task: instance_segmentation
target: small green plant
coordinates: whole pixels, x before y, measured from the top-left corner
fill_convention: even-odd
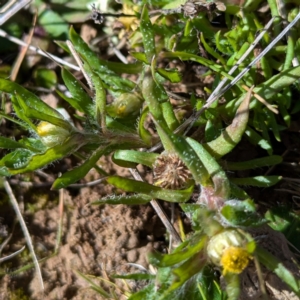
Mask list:
[[[1,116],[27,130],[31,134],[17,141],[6,137],[0,137],[0,147],[12,150],[0,160],[0,175],[9,176],[34,171],[73,154],[82,159],[82,163],[61,175],[53,184],[52,189],[64,188],[81,179],[93,168],[105,174],[96,164],[101,156],[111,154],[115,163],[125,167],[134,168],[139,163],[154,171],[154,184],[116,176],[108,176],[106,182],[129,193],[125,195],[112,195],[94,202],[93,205],[112,204],[142,205],[156,199],[177,203],[191,220],[192,230],[188,237],[169,254],[152,253],[148,260],[157,270],[156,275],[147,274],[115,276],[119,278],[148,279],[149,285],[137,293],[130,295],[129,299],[238,299],[240,291],[239,279],[241,274],[252,261],[260,263],[278,275],[296,294],[300,296],[300,281],[291,274],[277,258],[261,247],[247,230],[253,227],[258,227],[268,222],[256,212],[255,203],[240,186],[270,187],[280,181],[281,176],[261,176],[242,178],[228,178],[226,170],[241,170],[276,165],[282,161],[281,156],[273,155],[272,138],[280,142],[280,131],[289,126],[293,107],[291,85],[295,89],[299,89],[300,67],[291,67],[292,58],[298,55],[295,32],[291,33],[287,45],[276,46],[269,55],[263,57],[260,66],[251,69],[244,78],[223,95],[223,103],[214,102],[210,107],[206,107],[205,100],[192,95],[189,104],[196,110],[204,110],[203,114],[192,121],[194,128],[202,129],[204,137],[192,136],[182,130],[183,121],[170,100],[166,85],[181,82],[182,76],[177,69],[164,67],[171,61],[190,61],[206,67],[206,72],[202,77],[211,76],[215,79],[212,87],[205,87],[209,94],[223,78],[234,79],[230,71],[254,41],[256,32],[264,27],[255,12],[256,2],[246,3],[242,13],[237,6],[227,6],[224,23],[227,27],[220,30],[209,22],[218,11],[207,5],[193,4],[197,14],[191,16],[188,5],[181,6],[175,3],[173,7],[162,1],[152,1],[158,8],[153,14],[146,4],[134,11],[140,26],[130,33],[129,42],[136,62],[128,64],[100,60],[72,27],[69,32],[69,38],[82,63],[89,87],[80,82],[65,68],[61,67],[61,76],[72,97],[57,91],[60,97],[68,103],[76,112],[68,119],[23,87],[6,79],[0,79],[0,90],[9,95],[16,117],[0,112]],[[266,152],[266,156],[243,162],[225,162],[224,156],[232,151],[241,140],[243,136]],[[220,289],[218,276],[212,271],[214,267],[219,268],[226,282],[226,292]],[[238,68],[238,72],[254,59],[254,54],[250,54]],[[201,192],[194,203],[188,203],[196,188]],[[266,33],[262,40],[263,47],[270,42],[270,34]],[[158,143],[162,144],[163,150],[147,151]],[[120,74],[133,74],[138,78],[135,82]],[[154,124],[155,136],[147,128],[147,122]],[[199,56],[199,42],[207,57]],[[107,93],[113,97],[113,103],[107,104]],[[279,123],[274,114],[279,112],[283,122]],[[272,13],[276,17],[277,8],[272,6]],[[100,288],[102,296],[110,297]],[[180,21],[174,21],[173,15],[177,16]],[[68,51],[66,45],[61,42],[61,46]],[[134,51],[142,47],[143,52]]]

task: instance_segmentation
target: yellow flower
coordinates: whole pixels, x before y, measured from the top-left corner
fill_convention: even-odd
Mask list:
[[[225,274],[228,272],[236,273],[238,274],[242,272],[247,266],[251,257],[246,249],[239,247],[235,247],[234,246],[227,248],[223,253],[220,263],[223,268],[223,274]]]
[[[119,16],[118,21],[122,23],[126,30],[126,31],[135,30],[137,29],[139,23],[137,18],[135,17],[127,17],[123,16],[125,17],[120,17]],[[134,15],[134,10],[139,8],[136,6],[131,6],[125,3],[123,5],[123,14],[132,15]]]
[[[249,242],[244,235],[240,232],[234,229],[229,229],[217,234],[211,238],[208,244],[207,249],[207,254],[210,259],[214,264],[223,268],[223,274],[230,272],[239,274],[246,268],[251,258],[251,255],[247,249]]]

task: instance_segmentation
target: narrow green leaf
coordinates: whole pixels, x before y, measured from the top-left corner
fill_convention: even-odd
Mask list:
[[[115,278],[131,280],[148,280],[155,279],[155,275],[142,273],[136,273],[132,274],[121,275],[115,274],[117,275],[111,275],[112,278]]]
[[[261,61],[261,66],[263,74],[265,78],[271,78],[273,75],[273,71],[271,67],[270,63],[267,57],[265,56],[261,58],[260,63]]]
[[[253,201],[249,200],[242,201],[236,200],[228,200],[222,208],[221,210],[221,214],[225,217],[228,223],[234,226],[259,226],[267,222],[266,221],[266,220],[261,217],[256,211],[255,206]]]
[[[115,73],[131,73],[134,69],[134,73],[141,72],[141,65],[133,66],[129,64],[107,62],[107,61],[99,59],[96,53],[90,49],[86,43],[82,39],[75,31],[71,26],[69,33],[70,38],[73,44],[75,49],[81,56],[85,63],[83,68],[89,68],[94,72],[113,90],[130,91],[135,88],[135,83],[127,79],[123,78]],[[86,69],[89,76],[92,76],[91,72]]]
[[[71,54],[69,49],[68,46],[65,41],[55,40],[56,41],[52,41],[56,44],[66,52],[69,54]]]
[[[170,100],[164,86],[164,80],[156,71],[157,59],[158,58],[154,57],[153,58],[150,65],[150,69],[153,81],[154,81],[154,88],[152,88],[152,92],[154,96],[160,104],[161,104]],[[148,71],[149,69],[146,65],[145,67],[145,74],[148,75]],[[147,78],[147,76],[144,77]]]
[[[298,239],[297,234],[297,233],[299,229],[299,217],[297,216],[293,216],[293,213],[289,206],[283,206],[273,207],[266,212],[265,215],[266,220],[267,218],[268,224],[269,226],[276,231],[280,231],[280,232],[284,233],[287,238],[290,238],[294,236],[296,240]],[[288,228],[292,228],[295,229],[289,232]],[[294,242],[293,245],[295,246]]]
[[[56,86],[57,82],[57,76],[54,70],[39,67],[39,68],[36,69],[33,74],[33,79],[34,77],[37,86],[46,88],[51,89],[52,89]]]
[[[28,118],[32,118],[40,120],[45,121],[52,124],[62,128],[66,130],[67,131],[72,132],[74,129],[70,122],[66,120],[60,115],[60,117],[53,116],[37,110],[33,108],[27,107],[22,98],[17,94],[16,95],[17,99],[24,111],[24,113]]]
[[[33,152],[40,153],[44,153],[47,149],[47,148],[42,142],[40,139],[37,139],[24,137],[24,138],[18,141],[19,143],[23,145],[29,150]]]
[[[155,124],[159,135],[166,151],[171,151],[175,152],[190,170],[196,182],[200,183],[202,185],[207,185],[210,180],[209,175],[203,164],[193,149],[189,145],[184,138],[176,135],[170,130],[165,120],[162,110],[162,108],[156,97],[154,95],[154,91],[156,87],[156,84],[148,67],[146,71],[145,77],[142,84],[142,92],[151,113],[154,119]]]
[[[90,98],[83,88],[79,82],[67,69],[63,68],[62,67],[61,74],[65,84],[70,92],[73,98],[72,99],[77,102],[76,103],[76,107],[73,107],[76,109],[87,114],[88,115],[90,115],[93,103],[92,99]],[[73,100],[72,102],[67,101],[71,104],[72,104]]]
[[[185,283],[188,280],[203,269],[207,262],[206,254],[202,251],[196,254],[181,265],[173,270],[173,274],[177,277],[176,278],[171,285],[167,292],[168,293],[171,291],[175,290]]]
[[[77,167],[72,170],[65,173],[60,177],[56,179],[52,186],[52,189],[57,189],[64,188],[71,184],[76,182],[82,178],[94,167],[97,162],[101,157],[103,155],[113,150],[115,146],[109,145],[111,146],[101,146],[95,151],[92,154],[83,164]]]
[[[205,126],[205,140],[206,142],[210,142],[217,138],[219,136],[223,129],[223,124],[217,120],[214,120],[214,117],[211,117],[210,114],[209,110],[206,110],[205,112],[205,116],[207,119]]]
[[[45,167],[48,164],[52,162],[60,159],[69,155],[85,144],[86,142],[84,138],[81,134],[75,134],[67,140],[61,145],[58,145],[52,148],[48,149],[45,153],[41,154],[34,155],[29,163],[26,167],[20,169],[14,170],[9,170],[10,174],[13,175],[33,171],[37,169]]]
[[[17,116],[23,121],[22,123],[24,128],[28,130],[32,129],[35,133],[37,131],[36,127],[32,121],[28,118],[19,103],[18,97],[17,97],[16,94],[12,95],[11,96],[11,102],[13,106],[13,108]]]
[[[0,136],[0,148],[9,149],[26,148],[27,148],[26,145],[23,144],[8,138],[6,138],[2,136]]]
[[[150,21],[147,8],[146,9],[146,5],[144,5],[141,16],[140,23],[140,29],[143,37],[144,51],[149,64],[150,62],[151,64],[152,59],[156,54],[154,38],[154,33],[151,21]]]
[[[277,155],[271,155],[273,156],[269,156],[251,160],[243,162],[229,162],[227,161],[223,163],[224,167],[228,170],[245,170],[259,168],[267,166],[273,166],[281,163],[282,161],[282,157]]]
[[[103,132],[106,130],[106,91],[104,87],[103,83],[101,79],[97,74],[93,72],[91,76],[91,79],[95,88],[96,93],[95,98],[95,105],[96,103],[95,112],[95,116],[98,123],[102,128]]]
[[[63,93],[58,90],[54,91],[59,95],[59,97],[66,101],[68,103],[75,109],[79,111],[84,112],[84,108],[83,109],[81,105],[76,99],[68,97]],[[85,112],[86,113],[90,116],[92,115],[88,113],[90,112]]]
[[[120,161],[127,161],[139,164],[145,165],[151,168],[152,168],[154,163],[156,159],[159,155],[155,153],[150,153],[137,151],[131,150],[118,150],[114,153],[113,158],[116,163]]]
[[[230,186],[232,197],[237,198],[235,199],[245,200],[250,198],[250,196],[241,188],[231,182],[230,181]]]
[[[210,47],[206,41],[203,33],[201,31],[200,38],[201,42],[207,52],[218,60],[219,60],[221,64],[226,65],[225,59],[220,54]]]
[[[129,300],[145,300],[143,299],[151,300],[155,300],[155,298],[153,298],[157,296],[157,288],[155,284],[153,283],[149,283],[145,288],[140,291],[137,292],[131,295],[128,299]]]
[[[270,156],[273,152],[272,147],[268,140],[265,139],[261,136],[254,130],[249,126],[247,126],[245,132],[246,138],[247,136],[249,140],[252,144],[257,145],[258,145],[263,149],[267,151]]]
[[[259,261],[271,271],[273,272],[283,281],[294,291],[297,296],[300,296],[300,283],[298,278],[298,280],[294,277],[290,271],[286,269],[282,263],[274,256],[270,253],[268,252],[258,245],[257,246],[256,251]]]
[[[212,180],[214,184],[215,194],[216,195],[220,196],[226,199],[230,196],[230,185],[227,177],[226,174],[220,166],[216,161],[202,145],[194,140],[190,138],[187,138],[187,141],[189,144],[197,154],[199,158],[210,175]]]
[[[181,262],[191,257],[203,249],[207,241],[207,237],[201,233],[201,234],[197,233],[188,241],[187,242],[185,247],[179,251],[174,252],[176,253],[166,254],[161,254],[157,252],[151,253],[148,258],[150,263],[155,266],[158,267],[167,267],[172,266]]]
[[[58,118],[62,118],[62,115],[57,111],[49,106],[35,95],[16,83],[0,78],[0,90],[9,94],[14,95],[15,93],[19,95],[26,107],[33,108],[38,111],[51,116]],[[21,107],[24,109],[25,107]]]
[[[224,276],[224,278],[226,282],[226,290],[228,298],[227,300],[235,300],[239,299],[240,291],[241,290],[240,285],[240,281],[239,274],[230,273],[226,273]]]
[[[10,169],[14,169],[15,170],[23,168],[27,166],[32,158],[34,154],[34,153],[26,149],[16,149],[16,150],[4,156],[0,162],[0,166],[5,166],[10,173]]]
[[[133,56],[136,59],[147,64],[148,62],[147,58],[145,54],[145,53],[131,51],[130,53],[132,57]]]
[[[171,82],[173,83],[177,83],[181,81],[182,79],[182,77],[181,73],[176,70],[168,70],[160,68],[157,68],[157,72],[162,76],[167,79]]]
[[[191,24],[195,30],[195,28],[196,28],[198,32],[203,32],[205,36],[210,37],[215,36],[217,28],[214,26],[212,24],[209,20],[205,14],[201,13],[197,15],[197,17],[191,20]],[[193,46],[196,47],[198,46]]]
[[[227,61],[227,65],[230,66],[234,65],[232,63],[232,62],[235,58],[235,53],[234,55],[232,49],[227,39],[226,40],[221,32],[222,31],[218,31],[215,35],[216,42],[216,46],[218,50],[222,53],[229,55],[232,55],[233,53],[234,57],[233,57]]]
[[[116,205],[120,204],[131,205],[141,205],[149,203],[152,199],[152,197],[148,195],[142,194],[136,194],[132,195],[113,195],[100,199],[102,200],[95,201],[90,204],[95,205],[101,205],[105,204]]]
[[[26,124],[25,124],[19,120],[12,117],[1,111],[0,112],[0,121],[3,117],[4,118],[10,121],[15,124],[16,124],[22,128],[23,127],[25,129],[29,129],[30,127]],[[13,102],[12,104],[14,105]],[[22,119],[21,117],[20,119]]]
[[[158,122],[162,123],[161,127],[162,126],[166,126],[167,128],[167,125],[164,118],[162,110],[161,105],[156,96],[157,91],[159,88],[157,84],[153,78],[152,75],[151,71],[149,67],[147,67],[145,71],[145,74],[144,79],[142,83],[142,93],[145,100],[148,106],[150,112],[156,120]]]
[[[103,299],[112,299],[112,296],[109,294],[97,284],[94,283],[89,277],[82,273],[76,270],[74,270],[75,273],[84,280],[89,283],[94,290],[99,294],[105,298]]]
[[[233,80],[233,77],[229,75],[225,72],[223,71],[221,66],[214,62],[203,57],[192,54],[185,52],[179,52],[175,51],[173,52],[163,52],[163,53],[159,55],[164,58],[177,58],[184,61],[189,60],[198,62],[198,63],[207,67],[216,72],[217,72],[231,80]]]
[[[230,152],[240,141],[246,128],[248,120],[249,114],[249,107],[251,96],[252,90],[251,88],[246,95],[243,102],[242,102],[237,111],[235,117],[232,122],[232,124],[227,127],[218,138],[206,144],[203,144],[203,147],[212,154],[215,158],[219,158]]]
[[[198,300],[211,300],[209,299],[218,300],[224,300],[226,299],[225,294],[225,292],[221,290],[219,283],[219,278],[215,271],[212,267],[208,266],[205,266],[201,273],[197,276],[197,286],[202,297],[203,298]]]
[[[264,112],[265,120],[265,121],[271,129],[274,135],[275,139],[279,142],[281,142],[280,133],[279,125],[278,124],[275,118],[274,113],[269,111],[268,109],[264,109],[263,112]]]
[[[173,106],[172,105],[169,101],[162,103],[161,106],[163,113],[164,118],[166,121],[169,128],[173,131],[180,125],[175,115]]]
[[[156,198],[170,202],[184,202],[188,200],[192,194],[194,187],[192,186],[184,190],[171,190],[165,189],[143,182],[137,181],[130,179],[124,178],[117,176],[112,176],[107,179],[107,182],[125,191],[130,192],[140,193],[148,195],[153,198]]]
[[[138,124],[138,131],[140,136],[147,146],[150,146],[152,141],[152,136],[150,132],[144,127],[144,124],[147,118],[149,112],[149,108],[147,107],[146,107],[141,114]]]
[[[281,116],[285,122],[286,126],[289,127],[290,127],[291,123],[291,117],[290,115],[292,112],[286,108],[289,108],[287,107],[285,99],[286,99],[286,93],[282,98],[283,101],[279,100],[278,105],[279,111]]]
[[[48,32],[51,36],[55,38],[63,36],[64,38],[67,34],[69,25],[67,23],[61,16],[61,15],[54,11],[49,7],[50,8],[44,9],[43,9],[39,15],[39,18],[38,18],[40,26],[42,26],[46,32]]]
[[[94,70],[98,70],[101,72],[114,74],[115,73],[124,74],[122,73],[131,74],[139,74],[142,70],[142,63],[124,64],[125,63],[113,62],[109,61],[100,59],[95,52],[91,50],[88,46],[76,32],[73,27],[71,27],[69,33],[70,38],[75,48],[85,59]]]
[[[295,34],[297,31],[293,28],[292,27],[287,36],[287,47],[285,61],[284,63],[283,70],[290,68],[292,65],[292,60],[293,60],[295,56],[294,53],[295,45],[297,38]]]
[[[263,98],[268,100],[272,98],[277,92],[282,90],[285,87],[287,87],[291,85],[300,78],[300,66],[297,67],[288,69],[283,71],[257,86],[254,90],[255,93],[259,93]]]
[[[282,178],[282,176],[255,176],[257,177],[238,178],[231,178],[230,181],[235,184],[240,185],[252,186],[261,187],[269,187],[274,185],[278,183]]]

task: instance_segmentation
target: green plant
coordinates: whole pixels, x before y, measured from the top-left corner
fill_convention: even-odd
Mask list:
[[[31,136],[17,141],[0,136],[0,146],[11,151],[0,160],[0,175],[7,176],[34,171],[65,157],[73,155],[82,159],[82,163],[55,180],[52,189],[64,188],[83,178],[92,167],[105,174],[96,164],[101,156],[113,153],[114,163],[133,169],[138,163],[154,170],[154,184],[116,176],[107,176],[107,182],[129,193],[125,195],[106,197],[92,204],[144,204],[156,199],[177,203],[191,220],[193,229],[188,238],[169,254],[152,254],[149,259],[151,264],[157,268],[157,276],[141,274],[137,275],[115,276],[121,278],[150,279],[149,285],[141,291],[131,295],[129,299],[217,299],[237,299],[240,291],[239,282],[240,273],[245,270],[252,259],[261,263],[274,272],[298,295],[300,282],[273,256],[261,247],[249,233],[247,228],[258,227],[268,222],[259,216],[252,200],[240,186],[270,187],[280,181],[281,176],[259,176],[243,178],[228,178],[226,171],[276,165],[282,161],[281,156],[273,155],[272,138],[280,142],[280,131],[291,124],[292,88],[299,89],[300,68],[291,66],[292,58],[297,55],[296,33],[291,32],[287,45],[280,45],[262,59],[260,67],[252,68],[239,83],[223,95],[223,104],[213,103],[193,124],[195,128],[202,128],[204,136],[201,142],[199,136],[188,136],[178,129],[184,122],[170,101],[166,84],[181,82],[182,78],[179,70],[166,68],[167,62],[175,60],[196,62],[207,68],[205,75],[214,77],[213,90],[223,77],[233,80],[234,74],[229,75],[230,70],[255,40],[255,32],[264,28],[255,12],[256,2],[246,3],[242,14],[237,6],[227,6],[225,17],[226,28],[220,31],[209,23],[213,13],[206,4],[201,6],[194,17],[177,4],[172,8],[163,6],[165,2],[156,1],[156,7],[172,9],[167,11],[159,10],[157,19],[152,20],[146,4],[135,14],[141,25],[130,36],[131,54],[138,62],[126,64],[101,60],[83,41],[72,27],[69,33],[71,42],[82,61],[89,88],[77,80],[66,68],[62,67],[61,75],[72,97],[56,92],[76,111],[69,120],[43,102],[35,95],[19,85],[4,79],[0,79],[0,90],[10,95],[16,119],[2,111],[0,115],[30,132]],[[244,162],[225,162],[224,156],[232,151],[238,144],[243,136],[266,151],[267,156]],[[220,290],[217,277],[213,273],[212,265],[220,268],[227,284],[225,293]],[[198,111],[205,107],[205,100],[192,95],[189,104]],[[196,187],[202,190],[195,203],[187,203]],[[140,148],[148,149],[159,142],[163,145],[164,151],[141,151]],[[146,126],[148,115],[154,124],[156,135],[152,136]],[[238,68],[239,72],[254,59],[254,54],[250,54]],[[124,73],[139,76],[136,82],[119,75]],[[262,40],[263,47],[270,41],[270,36],[267,32]],[[198,55],[200,41],[207,58]],[[107,92],[115,99],[110,105],[106,101]],[[172,18],[173,13],[179,16],[181,22],[175,22]],[[279,122],[273,114],[279,112],[283,122]],[[277,8],[272,6],[273,17],[277,14]],[[144,52],[133,51],[143,46]],[[83,129],[74,125],[79,123]]]

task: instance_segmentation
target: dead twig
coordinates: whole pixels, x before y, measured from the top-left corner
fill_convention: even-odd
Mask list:
[[[43,292],[44,290],[44,285],[41,270],[36,256],[31,238],[25,222],[23,217],[20,211],[18,203],[8,182],[6,179],[3,179],[3,185],[9,198],[15,212],[20,223],[26,242],[27,245],[31,254],[36,271],[41,289]]]
[[[4,262],[5,261],[9,260],[21,253],[25,248],[25,246],[22,247],[22,248],[11,254],[5,257],[1,258],[0,259],[0,263]]]
[[[180,244],[182,241],[179,235],[169,220],[166,214],[163,210],[159,203],[155,200],[153,198],[150,202],[150,203],[163,223],[167,230],[170,234],[176,243]],[[135,170],[131,168],[129,169],[135,180],[139,181],[143,181],[143,180],[136,168]]]

